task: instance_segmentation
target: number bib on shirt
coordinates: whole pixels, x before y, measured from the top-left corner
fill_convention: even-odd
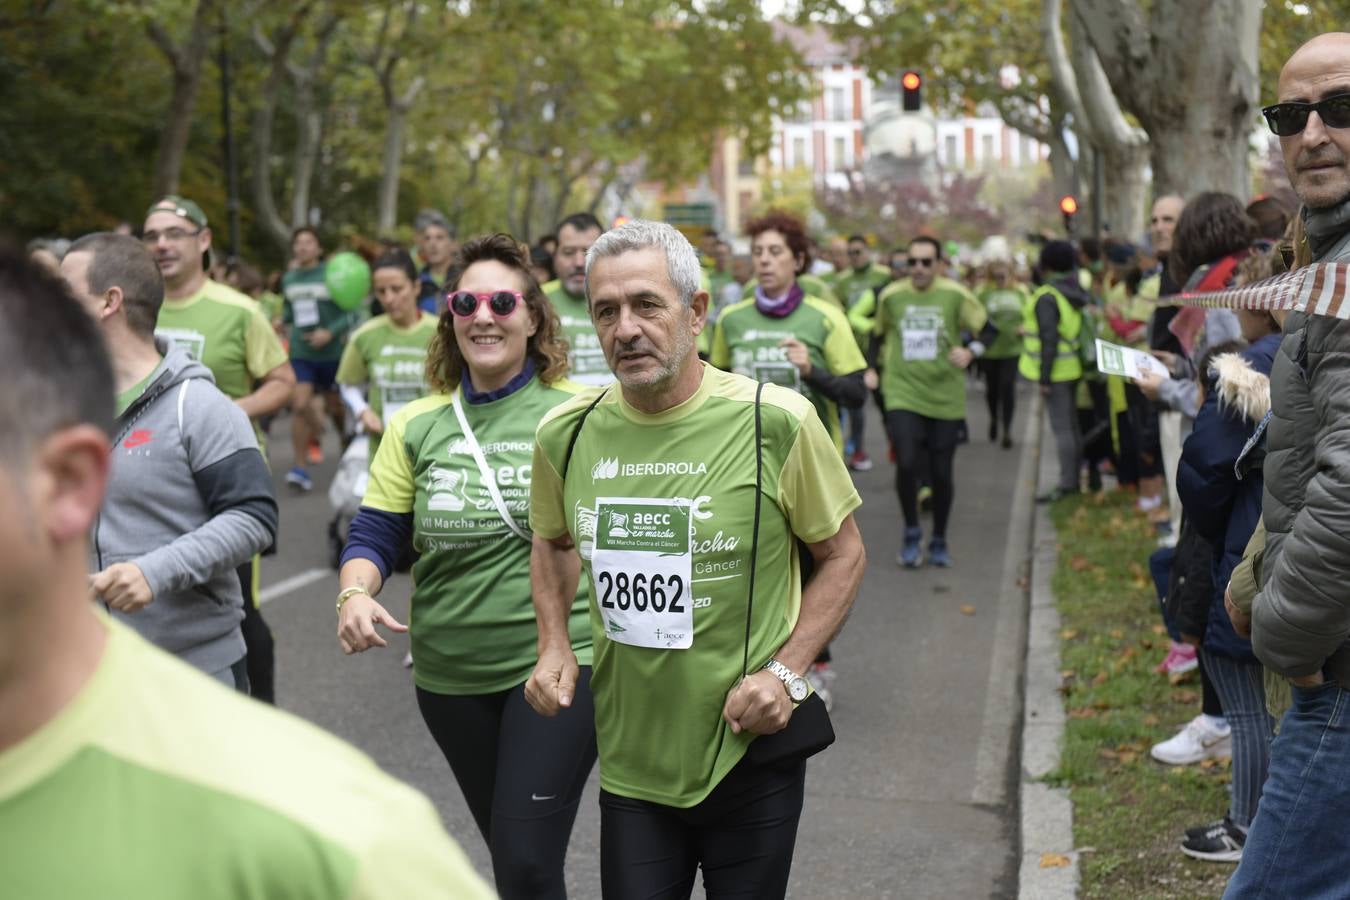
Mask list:
[[[317,300],[309,299],[297,299],[292,302],[293,318],[295,326],[302,329],[316,326],[320,324],[320,314]]]
[[[601,498],[597,498],[596,533],[591,568],[597,602],[608,639],[633,646],[664,649],[689,649],[693,642],[692,556],[689,501],[653,498]]]
[[[419,384],[389,384],[381,387],[381,417],[386,429],[394,415],[409,403],[418,399],[426,393],[426,388]]]
[[[929,316],[909,316],[900,321],[900,334],[902,342],[902,360],[907,361],[935,361],[938,357],[938,346],[939,332],[942,326],[941,319]]]
[[[800,393],[801,389],[801,381],[800,370],[790,362],[776,362],[756,361],[753,365],[751,377],[760,382],[781,386]]]

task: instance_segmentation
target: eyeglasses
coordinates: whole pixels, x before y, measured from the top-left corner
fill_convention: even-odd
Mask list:
[[[861,256],[865,255],[867,251],[865,249],[854,248],[847,250],[848,256]]]
[[[157,244],[161,237],[173,242],[178,242],[190,237],[196,236],[201,233],[201,229],[191,231],[178,227],[172,227],[161,232],[152,230],[144,232],[141,239],[144,244],[151,245]]]
[[[1296,102],[1277,103],[1263,108],[1262,112],[1271,131],[1278,136],[1285,137],[1297,135],[1304,130],[1310,113],[1316,111],[1324,125],[1331,128],[1350,128],[1350,93],[1343,93],[1324,98],[1314,103]]]
[[[933,258],[919,258],[909,257],[907,260],[907,265],[911,267],[919,266],[925,268],[934,266],[937,260]]]
[[[448,296],[448,306],[456,316],[467,318],[475,315],[483,301],[487,301],[491,312],[498,318],[509,317],[515,310],[518,303],[524,302],[524,296],[518,291],[497,290],[492,292],[476,293],[465,291],[456,291]]]

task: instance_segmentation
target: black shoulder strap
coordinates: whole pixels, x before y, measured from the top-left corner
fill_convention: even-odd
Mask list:
[[[757,386],[754,408],[754,431],[756,460],[754,509],[749,567],[745,645],[743,661],[743,678],[748,675],[748,657],[750,646],[753,602],[755,583],[759,529],[761,514],[762,490],[762,433],[761,396],[764,385],[761,381]]]
[[[596,407],[606,394],[608,389],[606,387],[582,413],[573,429],[565,454],[561,475],[564,486],[574,448],[586,419]]]

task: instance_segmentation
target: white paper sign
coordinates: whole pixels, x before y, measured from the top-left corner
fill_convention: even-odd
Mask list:
[[[1100,372],[1134,379],[1142,378],[1150,374],[1156,374],[1165,378],[1170,377],[1167,369],[1159,360],[1147,353],[1123,346],[1104,341],[1098,338],[1096,342],[1097,367]]]

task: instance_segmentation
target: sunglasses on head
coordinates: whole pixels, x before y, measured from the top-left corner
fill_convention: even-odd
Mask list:
[[[448,296],[448,306],[456,316],[467,318],[476,314],[482,302],[487,301],[492,314],[499,318],[509,317],[515,310],[518,304],[524,301],[523,295],[518,291],[499,290],[491,292],[477,293],[466,291],[455,291]]]
[[[1325,126],[1340,129],[1350,127],[1350,93],[1342,93],[1324,98],[1314,103],[1298,102],[1277,103],[1263,108],[1262,113],[1271,131],[1281,137],[1293,136],[1303,132],[1311,112],[1316,111]]]
[[[911,267],[919,266],[922,267],[931,267],[935,265],[937,259],[931,258],[919,258],[909,257],[907,260],[907,265]]]

